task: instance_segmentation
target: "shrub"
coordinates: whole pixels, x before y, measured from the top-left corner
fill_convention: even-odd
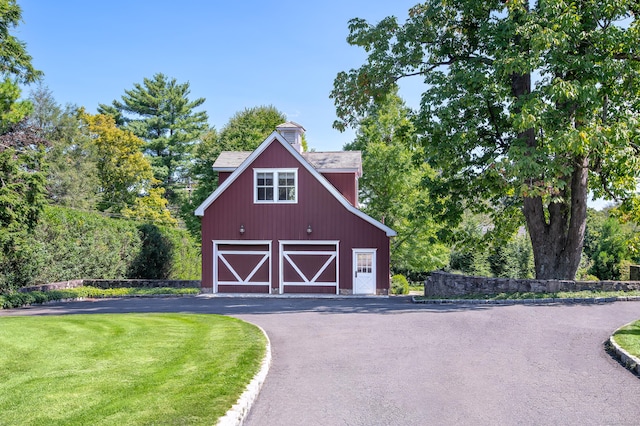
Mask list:
[[[84,212],[57,206],[48,206],[44,211],[39,222],[29,240],[19,245],[6,238],[0,242],[0,293],[7,293],[25,286],[76,279],[108,279],[139,278],[200,279],[200,251],[194,240],[186,230],[160,226],[129,220],[109,218],[95,212]]]
[[[392,276],[391,283],[391,294],[409,294],[409,285],[407,280],[404,275],[399,274]]]

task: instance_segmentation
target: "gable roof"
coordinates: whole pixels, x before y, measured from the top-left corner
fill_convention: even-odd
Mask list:
[[[326,178],[321,175],[319,171],[285,140],[278,132],[274,131],[255,150],[245,157],[226,180],[195,210],[195,215],[199,216],[203,216],[206,209],[238,178],[271,143],[277,142],[281,144],[331,195],[350,212],[380,229],[384,231],[389,237],[398,235],[394,230],[374,219],[352,205],[334,186],[330,184]],[[218,160],[213,164],[219,166],[216,170],[221,171],[220,166],[231,170],[232,161],[238,161],[247,152],[240,152],[230,153],[231,153],[218,164]]]
[[[362,160],[360,151],[339,151],[337,152],[304,152],[300,155],[317,170],[322,173],[341,172],[355,172],[359,177],[362,176]],[[212,167],[215,171],[230,172],[234,171],[251,154],[251,151],[222,151],[215,161]]]

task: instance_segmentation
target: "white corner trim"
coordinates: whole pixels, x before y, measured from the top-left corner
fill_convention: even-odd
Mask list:
[[[248,415],[251,408],[256,399],[267,376],[270,368],[272,357],[270,339],[264,329],[257,325],[252,324],[261,330],[267,341],[265,352],[260,369],[247,386],[245,390],[241,395],[236,403],[228,410],[224,416],[218,419],[217,426],[241,426]]]

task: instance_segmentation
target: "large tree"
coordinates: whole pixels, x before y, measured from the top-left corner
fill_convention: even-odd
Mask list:
[[[82,113],[81,118],[86,124],[86,130],[91,138],[97,159],[97,169],[101,187],[101,199],[97,205],[99,210],[121,214],[128,217],[160,223],[172,225],[176,223],[167,209],[167,200],[163,198],[164,188],[153,187],[157,182],[153,176],[152,168],[148,160],[143,155],[140,149],[144,142],[129,131],[117,127],[113,118],[108,115],[99,114],[93,115]]]
[[[431,202],[428,189],[421,186],[421,181],[434,173],[424,161],[422,148],[416,144],[415,130],[409,116],[409,111],[395,92],[390,94],[360,122],[355,140],[344,147],[345,150],[360,150],[363,158],[363,175],[359,182],[359,196],[363,211],[395,230],[398,235],[392,240],[391,247],[392,269],[397,272],[420,272],[429,271],[443,267],[448,263],[449,251],[437,238],[437,234],[440,229],[424,206]]]
[[[35,128],[24,120],[31,111],[31,104],[27,101],[19,101],[21,91],[19,85],[31,83],[39,79],[42,73],[34,68],[24,43],[11,34],[21,20],[21,9],[14,0],[0,0],[0,82],[0,153],[0,292],[6,291],[28,284],[34,276],[36,266],[32,254],[34,247],[31,234],[38,220],[46,201],[44,152],[47,144]]]
[[[84,128],[78,109],[75,105],[68,105],[63,108],[55,100],[51,91],[45,86],[40,84],[30,93],[29,100],[33,106],[33,110],[29,117],[29,122],[38,129],[44,139],[50,141],[51,147],[46,151],[47,173],[47,180],[46,184],[48,196],[51,202],[65,206],[83,209],[94,209],[98,201],[100,184],[98,178],[96,153],[93,142]]]
[[[150,156],[155,176],[162,184],[170,201],[176,201],[178,190],[185,186],[193,148],[200,138],[208,129],[208,117],[205,111],[195,111],[205,102],[205,98],[189,99],[190,91],[190,82],[178,83],[176,79],[159,73],[150,78],[144,78],[143,83],[136,83],[133,89],[125,91],[121,102],[116,100],[110,105],[99,105],[98,112],[113,116],[118,125],[122,125],[145,141],[144,153]]]
[[[336,102],[339,129],[353,124],[404,77],[421,76],[425,85],[415,123],[425,148],[425,158],[440,174],[429,182],[433,190],[448,198],[447,209],[454,217],[466,208],[481,210],[498,207],[504,212],[517,207],[524,215],[533,247],[537,278],[574,279],[583,245],[589,189],[596,195],[617,198],[633,197],[640,174],[640,131],[637,120],[640,107],[640,70],[638,1],[612,0],[578,1],[546,0],[537,1],[463,0],[452,2],[432,0],[412,8],[404,25],[391,16],[373,25],[361,19],[350,20],[349,44],[363,47],[369,54],[365,65],[337,76],[332,96]]]

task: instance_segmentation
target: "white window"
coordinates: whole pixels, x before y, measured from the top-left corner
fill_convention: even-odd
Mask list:
[[[297,203],[297,169],[254,169],[254,202],[259,203]]]

